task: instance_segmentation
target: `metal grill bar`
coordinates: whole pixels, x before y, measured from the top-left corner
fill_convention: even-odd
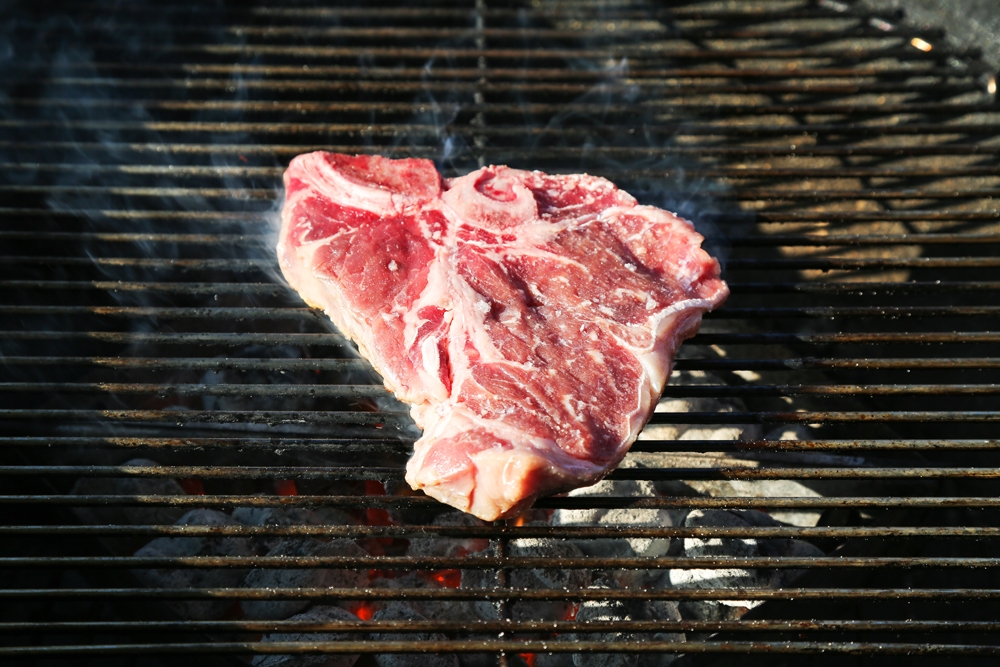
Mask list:
[[[254,479],[267,478],[290,479],[379,480],[401,479],[403,467],[326,467],[320,468],[281,466],[256,467],[250,466],[16,466],[0,466],[0,475],[138,476],[156,478]],[[679,480],[758,479],[945,479],[949,478],[986,479],[1000,478],[1000,468],[905,467],[901,468],[813,468],[793,467],[771,468],[740,467],[684,468],[667,468],[619,469],[609,474],[606,479]],[[841,415],[792,413],[770,416],[756,414],[750,418],[756,421],[787,423],[852,420],[866,421],[925,421],[922,415],[894,416]],[[317,423],[393,424],[392,413],[347,413],[348,418],[339,417],[337,412],[315,422]],[[1000,422],[1000,416],[992,413],[945,413],[938,418],[947,422]],[[678,413],[679,417],[666,423],[712,423],[712,413]],[[268,418],[270,423],[303,423],[301,418],[296,422],[290,418],[285,421],[263,412],[259,417],[248,416],[250,423],[264,422]],[[166,420],[166,415],[135,415],[143,421]],[[723,423],[745,423],[748,418],[740,416],[734,418],[717,420]],[[55,415],[43,414],[38,416],[51,417]]]
[[[701,558],[697,557],[636,559],[632,558],[525,558],[484,556],[476,559],[460,558],[380,557],[376,558],[296,557],[234,557],[177,557],[165,558],[143,557],[64,557],[0,558],[0,568],[179,568],[257,567],[273,569],[328,568],[371,568],[409,570],[455,568],[472,569],[524,569],[529,568],[552,569],[681,569],[777,568],[782,569],[834,568],[854,569],[863,568],[1000,568],[1000,558],[904,558],[888,557],[854,558],[845,557],[821,558],[766,557],[760,558]]]
[[[379,385],[300,385],[287,386],[268,384],[218,384],[214,385],[194,384],[182,385],[170,384],[86,383],[0,383],[0,392],[92,393],[131,394],[154,394],[162,396],[241,396],[246,395],[292,397],[384,397],[390,394]],[[935,385],[757,385],[746,387],[726,385],[709,385],[693,387],[666,387],[662,396],[710,397],[723,396],[780,396],[813,395],[827,396],[848,395],[882,396],[891,395],[992,395],[1000,393],[1000,385],[991,384]]]
[[[183,589],[109,588],[89,589],[0,589],[0,600],[43,599],[145,598],[166,600],[185,599],[227,599],[250,600],[291,599],[330,600],[501,600],[506,598],[543,601],[612,600],[628,600],[638,597],[634,591],[614,590],[456,589],[431,589],[419,588],[377,589],[295,588],[259,590],[241,588],[235,589]],[[861,599],[869,597],[891,600],[925,600],[929,599],[974,601],[1000,598],[1000,589],[895,589],[861,588],[808,589],[788,588],[779,590],[746,588],[700,589],[672,588],[643,592],[643,600],[730,600]],[[384,644],[385,648],[379,650],[397,652]],[[689,643],[677,644],[683,648]]]
[[[47,448],[52,446],[156,447],[208,449],[218,448],[227,449],[290,449],[301,448],[313,450],[326,447],[339,448],[358,444],[363,447],[390,446],[405,448],[412,444],[409,439],[375,440],[364,440],[361,445],[358,438],[335,439],[323,438],[264,438],[144,437],[14,437],[0,438],[0,443],[10,446],[34,446]],[[633,446],[632,451],[664,451],[689,452],[706,451],[709,447],[714,451],[748,451],[761,450],[800,451],[863,451],[886,450],[923,451],[956,450],[992,450],[1000,448],[1000,440],[909,440],[893,439],[844,441],[828,440],[771,440],[743,441],[694,440],[673,441],[639,440]],[[408,497],[407,502],[422,497]],[[393,500],[387,497],[386,502]]]
[[[911,621],[905,623],[889,621],[854,621],[848,620],[790,621],[625,621],[611,622],[591,621],[585,624],[576,622],[496,622],[384,621],[362,622],[253,621],[113,622],[0,623],[0,633],[45,632],[189,632],[194,631],[217,632],[333,631],[344,632],[377,630],[410,633],[439,632],[460,632],[469,629],[479,632],[551,632],[555,633],[616,631],[653,632],[800,632],[804,631],[827,632],[996,632],[1000,625],[994,622]]]
[[[763,642],[616,642],[613,647],[605,642],[579,641],[574,642],[517,640],[480,640],[476,641],[383,641],[378,643],[345,641],[333,642],[314,642],[222,643],[183,644],[179,643],[131,645],[82,645],[5,648],[0,646],[0,656],[107,655],[154,654],[207,654],[218,655],[248,653],[260,654],[297,653],[319,654],[380,653],[469,653],[501,651],[527,653],[616,653],[771,654],[814,654],[833,653],[851,655],[942,655],[961,656],[992,655],[996,650],[991,646],[973,645],[913,643]]]
[[[441,128],[431,125],[395,124],[277,123],[157,121],[121,122],[59,120],[14,121],[0,120],[0,128],[45,129],[56,127],[72,130],[99,130],[199,133],[233,133],[342,135],[371,137],[422,136],[435,137]],[[893,135],[971,135],[992,134],[1000,130],[1000,123],[936,123],[897,125],[819,123],[790,126],[760,125],[728,125],[720,123],[663,123],[655,130],[665,138],[689,136],[771,136],[821,134],[852,135],[888,134]],[[607,125],[599,129],[566,127],[558,131],[543,127],[507,127],[491,126],[480,131],[455,126],[453,133],[462,137],[481,134],[490,137],[523,137],[551,135],[560,137],[628,132],[632,127]],[[858,92],[851,89],[831,91],[839,93]],[[945,92],[964,92],[971,89],[967,86],[961,90]]]
[[[564,509],[619,508],[624,505],[639,509],[788,509],[802,510],[887,508],[892,509],[986,509],[1000,507],[1000,499],[992,497],[880,497],[762,498],[727,497],[689,498],[660,497],[625,500],[619,497],[595,498],[560,498],[539,500],[538,507],[546,509]],[[195,496],[116,495],[32,495],[28,496],[2,495],[0,504],[15,505],[109,506],[196,507],[231,508],[237,506],[266,508],[273,507],[309,507],[384,508],[434,505],[427,497],[302,496],[288,497],[199,495]],[[991,536],[990,529],[976,528],[921,528],[895,529],[889,534],[885,528],[826,528],[798,529],[783,536],[802,536],[807,529],[809,537],[930,537]],[[349,531],[341,526],[337,536],[392,536],[397,534],[380,527],[354,527]],[[759,528],[739,533],[717,528],[721,533],[692,530],[683,534],[694,537],[717,536],[738,537],[757,536]],[[528,537],[551,537],[592,536],[592,534],[564,529],[551,529],[547,532],[516,533]],[[265,535],[306,535],[319,533],[311,527],[283,528],[267,527]],[[459,537],[477,537],[471,533],[449,533],[435,527],[430,532]],[[620,536],[624,532],[605,529],[597,536],[610,537]],[[629,536],[650,536],[630,529]],[[144,534],[166,535],[170,533],[157,532]],[[120,527],[121,532],[136,527]],[[45,534],[43,526],[36,533]]]
[[[310,65],[307,69],[299,66],[204,63],[163,64],[156,67],[97,62],[84,65],[65,63],[60,71],[113,72],[140,73],[145,75],[141,80],[148,80],[151,76],[166,75],[172,80],[179,76],[201,75],[230,76],[234,74],[268,77],[291,77],[297,80],[340,77],[358,81],[393,80],[411,80],[422,77],[441,80],[476,79],[483,73],[479,68],[457,66],[445,69],[365,67],[346,65]],[[943,68],[933,61],[911,62],[902,67],[886,64],[875,67],[860,65],[855,68],[803,67],[796,69],[795,78],[804,80],[833,78],[868,83],[865,79],[907,79],[925,77],[975,78],[979,74],[960,61]],[[771,68],[749,67],[738,69],[705,67],[679,68],[668,65],[658,69],[640,68],[629,69],[630,80],[649,80],[663,84],[664,79],[678,78],[695,79],[786,79],[788,73],[776,72]],[[542,67],[526,68],[493,66],[485,69],[491,81],[510,79],[521,82],[551,79],[559,81],[603,81],[615,73],[615,69],[569,70]],[[158,104],[197,105],[219,105],[262,104],[251,101],[207,100],[203,101],[165,100],[149,100],[156,109]],[[37,105],[66,104],[70,101],[55,97],[46,99],[12,98],[11,103]],[[89,104],[116,106],[123,104],[122,100],[83,99]],[[373,103],[346,101],[344,109],[371,108]],[[538,101],[530,101],[530,109],[548,109],[552,106]],[[401,108],[411,108],[421,102],[395,102]],[[483,108],[493,111],[503,111],[509,107],[488,105]],[[881,112],[894,107],[881,105],[866,107]],[[612,102],[606,108],[623,111],[626,107]],[[20,81],[22,77],[4,76],[3,81]],[[921,102],[912,106],[921,111]],[[108,78],[94,76],[88,78],[99,80]],[[783,109],[780,103],[773,108]]]
[[[692,93],[800,93],[804,91],[814,94],[885,93],[916,93],[926,92],[958,94],[982,89],[978,81],[946,84],[898,83],[877,81],[869,83],[813,83],[801,85],[755,83],[722,84],[718,83],[683,83],[683,90]],[[280,80],[263,79],[247,82],[247,88],[270,92],[303,91],[328,93],[342,91],[401,93],[427,92],[446,93],[464,92],[471,93],[479,90],[479,84],[450,81],[436,83],[426,82],[372,81],[354,80],[348,81]],[[566,83],[516,83],[488,82],[483,88],[488,93],[545,93],[559,95],[582,95],[592,92],[593,85]],[[126,85],[130,90],[167,89],[174,88],[197,91],[227,90],[233,86],[231,81],[219,79],[129,79]],[[51,80],[50,84],[56,86],[77,86],[89,88],[122,88],[124,83],[118,79],[65,77]],[[636,81],[653,90],[682,89],[681,84],[660,80]],[[98,122],[75,121],[69,126],[85,129],[101,129]],[[621,84],[599,84],[610,92],[624,92],[629,88]],[[134,124],[125,124],[122,129],[154,129],[150,124]],[[209,131],[214,125],[198,123],[189,128],[195,131]],[[289,133],[308,131],[308,127],[297,124],[288,129]],[[159,123],[174,130],[183,129],[180,125]],[[274,124],[254,124],[253,127],[275,128]],[[501,112],[502,108],[489,108],[490,113]],[[827,113],[844,113],[847,109],[839,109]],[[0,123],[0,127],[11,127],[12,123]],[[250,124],[235,123],[238,128]],[[414,109],[410,104],[399,108]],[[947,111],[949,106],[941,106],[940,110]],[[316,128],[327,127],[316,123]],[[378,128],[383,133],[389,128]],[[224,132],[240,131],[233,128]],[[535,109],[553,109],[549,106]]]
[[[262,142],[257,144],[196,143],[174,143],[159,141],[154,143],[94,142],[69,143],[54,141],[40,141],[29,144],[11,141],[0,141],[0,147],[24,151],[45,150],[62,150],[78,147],[86,150],[88,154],[130,151],[139,153],[228,154],[236,153],[253,156],[291,157],[310,150],[326,150],[334,152],[377,153],[391,155],[405,154],[433,157],[435,148],[418,146],[407,148],[390,145],[358,145],[325,143],[312,145],[287,145]],[[899,158],[926,155],[997,155],[1000,147],[989,145],[949,144],[938,146],[915,145],[904,148],[855,144],[835,147],[791,144],[783,145],[747,147],[669,145],[655,148],[640,146],[623,149],[612,146],[604,149],[611,156],[631,153],[641,155],[769,156],[794,155],[806,157],[827,156],[887,156]],[[278,178],[282,172],[281,168],[253,166],[229,166],[179,165],[172,167],[149,165],[76,164],[69,162],[58,166],[38,163],[5,164],[5,168],[49,171],[95,171],[99,173],[154,174],[182,177],[207,176],[268,176]],[[552,147],[544,152],[567,157],[581,156],[583,148]],[[504,154],[513,156],[536,155],[531,150],[504,148]],[[832,167],[825,170],[813,169],[803,173],[831,173],[843,167]],[[128,211],[109,211],[108,214],[124,215]],[[622,170],[601,170],[611,174],[621,174]],[[78,211],[73,214],[93,214],[97,211]],[[47,211],[51,215],[59,215],[60,211]],[[896,170],[903,174],[910,173],[905,170]],[[916,198],[920,190],[912,192]],[[705,170],[695,168],[698,174]],[[628,173],[641,173],[638,169]],[[739,190],[732,195],[739,197]]]
[[[0,474],[4,481],[0,596],[13,610],[28,600],[67,608],[63,616],[0,621],[0,658],[92,660],[96,655],[239,656],[442,652],[495,654],[499,666],[533,666],[541,653],[684,653],[691,662],[708,653],[864,656],[993,656],[998,648],[998,486],[996,317],[1000,130],[995,74],[974,51],[949,47],[941,29],[919,29],[851,3],[756,0],[733,10],[700,0],[669,8],[647,0],[539,2],[490,9],[485,2],[326,7],[153,5],[56,2],[9,21],[14,54],[39,52],[35,36],[56,17],[71,16],[85,58],[22,58],[0,78],[0,215],[4,221],[0,347]],[[532,512],[508,522],[448,524],[436,501],[405,491],[402,464],[416,434],[405,414],[319,313],[276,284],[271,234],[284,166],[294,155],[316,149],[436,159],[450,177],[489,162],[559,173],[600,173],[645,200],[690,216],[724,252],[732,299],[685,348],[662,406],[622,467],[603,482],[611,491],[541,499]],[[246,605],[271,601],[341,605],[360,619],[253,620]],[[286,576],[353,571],[362,586],[238,582],[245,572]],[[393,600],[433,620],[363,620]],[[361,550],[330,554],[272,552],[276,545],[334,545],[340,539]],[[524,584],[523,576],[568,574],[590,583]],[[621,603],[647,612],[587,619],[586,613]],[[191,553],[148,551],[179,544],[202,545]],[[199,621],[187,603],[220,610]],[[693,588],[673,580],[683,574],[704,578]],[[675,610],[652,617],[652,600]]]

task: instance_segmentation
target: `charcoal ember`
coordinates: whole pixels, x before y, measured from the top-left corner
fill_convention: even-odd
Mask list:
[[[654,603],[641,599],[623,600],[614,599],[610,600],[587,600],[582,603],[575,619],[581,622],[615,622],[661,620],[680,620],[680,614],[676,604],[669,601],[659,601]],[[572,655],[572,664],[576,667],[662,667],[669,664],[677,657],[671,654],[580,653]],[[684,641],[683,634],[667,633],[640,633],[618,632],[598,632],[600,633],[570,634],[566,636],[569,641],[594,641],[609,644],[625,642],[658,641]],[[609,589],[607,585],[597,584],[592,589]]]
[[[362,588],[368,585],[367,570],[317,568],[287,569],[270,569],[262,568],[251,571],[243,581],[243,587],[256,589],[313,587]],[[369,555],[352,540],[336,540],[325,542],[310,538],[293,538],[279,541],[266,555],[270,557],[297,557],[301,556],[332,557],[364,557]],[[248,618],[256,620],[278,620],[287,618],[309,606],[309,600],[247,600],[242,603],[243,610]]]
[[[565,526],[604,526],[620,528],[639,527],[669,527],[677,524],[683,517],[683,512],[625,507],[624,508],[560,509],[554,512],[550,522],[554,525]],[[669,538],[630,537],[626,538],[604,538],[572,541],[584,554],[596,557],[658,557],[670,554],[672,542]],[[569,493],[569,497],[595,497],[646,498],[658,496],[660,489],[653,481],[604,480],[592,486],[574,490]],[[642,586],[647,579],[656,579],[660,574],[636,570],[616,572],[614,576],[622,586]]]
[[[76,495],[109,495],[136,496],[149,495],[182,496],[186,493],[177,480],[170,478],[125,477],[121,478],[88,478],[84,477],[77,480],[69,493]],[[162,507],[128,506],[123,507],[108,506],[104,507],[77,507],[72,509],[83,523],[92,524],[125,525],[174,524],[185,512],[184,508]],[[137,458],[124,462],[125,466],[159,467],[159,463],[149,459]]]
[[[561,590],[587,588],[592,582],[592,573],[586,569],[546,568],[526,570],[513,570],[508,581],[511,588],[540,589],[546,590],[557,589]],[[570,558],[581,558],[586,555],[572,542],[545,538],[522,538],[511,541],[509,553],[512,557]],[[511,618],[518,621],[535,620],[565,620],[572,618],[576,606],[573,602],[561,601],[512,601],[510,608]],[[495,570],[464,570],[462,576],[462,588],[491,590],[501,587]],[[490,621],[499,619],[499,609],[493,601],[481,600],[473,602],[477,618]]]
[[[456,600],[408,600],[404,603],[389,602],[381,609],[389,609],[395,604],[405,604],[408,611],[427,619],[437,621],[451,621],[465,623],[478,618],[472,603]],[[441,588],[431,580],[417,572],[409,572],[402,576],[396,577],[375,577],[369,585],[372,588]],[[497,657],[491,653],[463,653],[458,656],[458,666],[463,667],[495,667]],[[497,639],[495,634],[488,635],[473,633],[464,634],[459,638],[474,641],[480,639]],[[375,618],[382,618],[377,611]],[[407,633],[411,638],[414,633]]]
[[[232,518],[240,524],[252,526],[270,526],[346,525],[352,523],[351,517],[345,512],[336,508],[264,507],[241,507],[233,510]],[[282,536],[264,536],[252,538],[257,552],[264,553],[270,550],[282,540]]]
[[[412,600],[407,603],[412,609],[426,618],[433,620],[446,621],[466,621],[476,618],[473,602],[457,600]],[[372,588],[387,588],[391,589],[412,588],[443,588],[425,573],[409,572],[401,576],[381,576],[373,578],[368,585]],[[464,580],[464,571],[462,575]]]
[[[706,480],[691,482],[692,487],[705,494],[715,497],[777,498],[784,497],[820,497],[819,493],[793,480]],[[818,525],[822,512],[794,510],[792,511],[775,511],[770,513],[773,518],[785,524],[806,527]]]
[[[745,538],[685,538],[684,543],[684,553],[688,556],[768,557],[823,556],[822,550],[805,541],[785,538],[769,539]],[[761,568],[752,569],[738,568],[722,569],[673,569],[669,571],[669,581],[673,586],[689,588],[748,588],[781,586],[792,580],[800,572]],[[751,510],[692,510],[685,521],[687,527],[717,526],[722,527],[762,527],[783,525],[765,513]],[[748,609],[760,605],[760,600],[720,600],[721,604]]]
[[[249,541],[243,538],[229,537],[169,537],[157,538],[136,551],[134,555],[138,557],[250,556],[254,554]],[[150,587],[174,589],[199,588],[222,588],[237,587],[247,574],[247,569],[221,568],[141,569],[134,571],[137,578]],[[234,603],[229,600],[172,600],[167,603],[184,617],[196,620],[208,620],[220,618]],[[206,509],[191,510],[179,519],[176,525],[219,526],[235,525],[234,521],[227,515],[218,511]]]
[[[725,497],[729,496],[766,498],[787,497],[819,497],[824,494],[811,487],[817,486],[830,495],[851,495],[856,489],[830,487],[831,480],[810,481],[808,486],[796,480],[692,480],[687,483],[699,493],[716,497]],[[815,452],[767,452],[767,457],[779,457],[782,464],[821,465],[860,465],[864,460],[860,457],[833,457]],[[822,512],[805,510],[780,510],[768,512],[772,517],[786,524],[805,527],[818,525]],[[767,440],[807,440],[815,437],[813,430],[806,424],[786,426],[773,430],[762,436]],[[737,461],[741,465],[758,465],[757,461],[753,459],[757,454],[739,454],[740,459],[750,458],[749,461]]]
[[[317,400],[310,396],[289,397],[285,396],[251,396],[241,393],[237,395],[204,395],[202,401],[204,410],[241,411],[313,410]],[[268,385],[310,384],[313,380],[304,372],[283,372],[279,375],[269,371],[227,369],[209,370],[201,376],[201,385],[253,384]],[[254,345],[235,352],[223,358],[292,359],[302,358],[302,351],[298,348],[287,346],[270,346]]]
[[[410,538],[407,554],[414,557],[437,557],[474,558],[488,553],[489,541],[485,539],[471,538],[452,538],[433,535]],[[438,620],[462,621],[477,617],[473,608],[475,603],[466,601],[435,600],[435,601],[416,601],[409,603],[417,612],[430,619]],[[372,586],[383,585],[391,587],[440,587],[449,580],[441,576],[436,580],[432,573],[411,573],[403,577],[383,582],[372,582]],[[447,511],[434,517],[429,524],[435,526],[460,527],[478,527],[486,525],[482,520],[463,512]],[[465,582],[470,573],[478,571],[469,570],[456,573],[459,580]]]
[[[501,587],[497,572],[493,570],[470,570],[462,570],[461,581],[461,588],[467,590],[492,590]],[[499,619],[499,610],[496,603],[491,600],[477,600],[470,603],[474,613],[473,617],[481,620],[494,621]]]
[[[513,588],[538,589],[580,589],[589,587],[593,578],[589,569],[545,568],[528,570],[515,570],[511,572],[510,583]],[[509,555],[515,557],[528,557],[552,559],[561,558],[581,558],[585,555],[576,545],[568,541],[542,538],[522,538],[511,541]],[[562,601],[516,601],[511,606],[511,613],[513,620],[522,621],[539,619],[548,620],[563,620],[571,618],[576,605],[572,602]]]
[[[253,667],[353,667],[360,657],[356,654],[334,654],[275,654],[271,655],[261,654],[255,656],[252,661]],[[356,635],[345,633],[313,632],[301,633],[272,633],[264,636],[261,642],[326,642],[347,641],[358,639]],[[318,606],[292,617],[288,620],[297,621],[325,622],[332,621],[359,621],[358,617],[342,608],[334,606]]]
[[[489,545],[489,540],[484,538],[454,538],[435,536],[411,538],[409,542],[408,555],[418,557],[460,557],[485,552]],[[432,526],[455,527],[481,527],[487,525],[484,521],[464,512],[448,511],[437,516],[431,522]]]
[[[761,438],[762,433],[760,425],[750,424],[722,425],[678,424],[650,424],[645,427],[637,438],[641,440],[748,440]],[[707,398],[681,398],[661,400],[654,412],[706,412],[729,413],[747,411],[743,401],[737,398]],[[673,386],[723,385],[727,383],[721,378],[711,373],[694,370],[673,372],[668,383]],[[650,454],[654,459],[657,454]],[[643,454],[636,458],[643,458]]]
[[[672,527],[681,515],[667,510],[632,508],[593,508],[589,509],[559,509],[554,512],[551,521],[553,525],[570,526],[661,527]],[[665,555],[669,550],[671,541],[667,538],[622,538],[610,539],[576,540],[575,544],[587,555],[602,557],[622,556],[627,557],[641,556],[652,557]],[[570,491],[569,497],[634,497],[647,498],[659,495],[655,483],[645,480],[603,480],[594,485]]]
[[[677,603],[673,601],[660,600],[649,603],[649,609],[653,620],[668,621],[679,621],[683,619]],[[677,654],[640,654],[637,667],[665,667],[675,661],[680,656]],[[659,642],[682,642],[687,639],[683,633],[658,632],[652,635],[651,640]]]
[[[453,654],[444,655],[440,654],[380,654],[375,655],[375,662],[380,667],[458,667],[459,662],[457,656]],[[401,602],[391,602],[374,614],[373,621],[421,621],[427,619],[409,605]],[[372,633],[371,637],[372,641],[443,641],[447,639],[445,635],[424,633]]]

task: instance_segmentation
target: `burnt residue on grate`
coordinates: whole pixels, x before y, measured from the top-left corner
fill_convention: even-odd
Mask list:
[[[991,663],[999,645],[1000,440],[996,440],[998,380],[1000,131],[995,75],[974,50],[955,50],[939,31],[833,0],[434,2],[396,4],[41,2],[31,8],[3,8],[0,143],[0,657],[17,664],[172,664],[529,666],[767,664]],[[272,251],[281,172],[295,154],[319,149],[431,158],[450,176],[488,163],[607,176],[638,197],[692,218],[724,265],[733,296],[685,346],[660,406],[624,465],[595,487],[544,500],[519,519],[488,526],[407,490],[401,473],[415,433],[407,415],[345,339],[282,284]]]

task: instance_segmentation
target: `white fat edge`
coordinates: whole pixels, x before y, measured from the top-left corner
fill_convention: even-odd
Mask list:
[[[379,361],[368,346],[366,332],[371,328],[355,315],[354,309],[350,307],[344,291],[336,281],[317,276],[314,271],[307,271],[303,276],[307,283],[298,288],[299,293],[311,305],[321,308],[339,330],[357,344],[363,356],[371,362],[386,381],[386,385],[399,395],[401,391],[398,378],[379,367]],[[321,244],[310,244],[310,246],[300,246],[301,266],[313,267],[312,261],[316,250]]]
[[[665,227],[672,232],[675,223],[679,222],[692,231],[694,225],[689,221],[663,209],[651,206],[637,205],[632,207],[613,207],[601,212],[600,219],[605,222],[614,223],[623,215],[627,215],[642,218],[644,223],[640,229],[631,235],[622,237],[622,241],[627,244],[632,243],[638,244],[641,251],[642,243],[650,232],[657,227]],[[641,258],[643,253],[636,252],[637,256]]]
[[[667,210],[653,206],[645,205],[637,205],[626,211],[633,214],[637,213],[653,224],[661,224],[672,225],[678,222],[687,229],[700,237],[701,235],[696,232],[694,225],[691,221]]]
[[[400,193],[394,193],[379,187],[373,187],[352,181],[344,177],[318,154],[310,154],[307,159],[300,160],[298,164],[301,175],[306,177],[301,179],[314,186],[319,193],[336,202],[355,208],[362,208],[384,216],[390,212],[399,213],[409,204],[414,201],[413,197]]]
[[[702,256],[712,258],[700,245],[705,241],[704,236],[697,232],[692,222],[673,213],[656,207],[639,205],[631,209],[608,210],[608,218],[617,217],[624,213],[643,218],[646,222],[639,231],[625,238],[625,242],[635,242],[641,244],[647,234],[656,227],[664,227],[672,235],[676,234],[678,225],[684,228],[684,236],[691,241],[692,251],[685,254],[683,261],[671,269],[684,290],[689,290],[694,281],[704,275],[701,270]]]
[[[672,363],[665,363],[665,357],[672,357],[678,345],[674,344],[668,355],[663,354],[662,347],[667,332],[681,313],[692,310],[707,311],[713,307],[714,302],[707,299],[689,299],[679,301],[651,314],[645,325],[641,327],[649,333],[649,346],[637,347],[621,340],[609,331],[618,343],[633,353],[642,364],[655,392],[660,393],[669,376]]]
[[[653,403],[660,395],[672,369],[673,357],[678,346],[676,341],[670,341],[671,349],[665,353],[662,347],[665,340],[666,333],[681,313],[694,309],[701,310],[708,310],[715,305],[713,301],[705,299],[690,299],[677,302],[652,315],[641,328],[650,332],[650,346],[643,348],[639,348],[621,339],[600,319],[595,319],[592,323],[600,326],[622,348],[631,352],[639,362],[643,370],[642,378],[636,392],[636,401],[634,409],[626,415],[628,424],[627,431],[619,447],[620,458],[623,458],[645,424],[648,416],[654,407]]]
[[[411,418],[419,429],[424,432],[429,421],[433,421],[433,417],[431,414],[435,405],[426,401],[421,403],[415,403],[411,404],[410,411]]]
[[[301,245],[285,244],[287,226],[282,232],[282,240],[279,246],[287,252],[289,246],[298,257],[298,261],[288,263],[301,269],[285,275],[290,284],[309,305],[322,309],[340,332],[356,343],[362,356],[369,361],[383,379],[385,385],[399,400],[412,404],[427,402],[428,398],[423,392],[405,391],[397,374],[391,372],[389,364],[383,365],[368,343],[370,327],[357,316],[353,308],[349,306],[346,293],[336,281],[319,277],[313,267],[315,252],[335,237],[330,237]],[[388,314],[382,313],[383,319]]]
[[[415,453],[407,465],[407,475],[420,469],[429,450],[428,444],[472,430],[482,428],[500,439],[511,443],[515,451],[529,451],[547,459],[565,475],[575,476],[580,475],[590,476],[605,473],[605,468],[592,462],[574,458],[562,450],[555,441],[533,435],[515,427],[502,420],[487,419],[473,412],[464,406],[453,404],[451,410],[434,423],[427,426],[422,436],[415,444]]]

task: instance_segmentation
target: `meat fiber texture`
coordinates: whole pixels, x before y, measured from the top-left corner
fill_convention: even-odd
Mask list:
[[[295,157],[284,176],[286,190],[278,252],[283,275],[309,305],[323,309],[383,376],[386,387],[411,407],[412,418],[423,431],[405,473],[410,486],[487,521],[514,516],[541,496],[595,483],[619,463],[654,409],[680,342],[696,333],[704,312],[719,307],[728,295],[717,261],[699,247],[703,239],[687,221],[659,208],[644,206],[606,179],[587,175],[554,175],[493,165],[454,179],[442,179],[431,161],[315,152]]]

